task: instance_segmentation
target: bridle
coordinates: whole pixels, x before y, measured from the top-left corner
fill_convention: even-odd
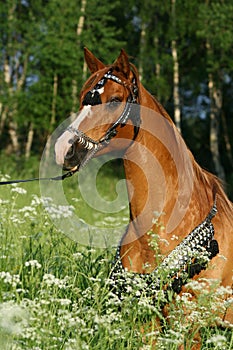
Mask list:
[[[71,143],[77,142],[85,146],[88,150],[88,145],[90,142],[93,146],[93,149],[88,153],[87,157],[81,165],[82,166],[88,162],[99,149],[104,147],[108,145],[111,140],[117,135],[117,131],[118,127],[124,127],[129,119],[131,120],[134,127],[134,135],[132,139],[132,143],[136,138],[139,131],[141,122],[139,109],[138,98],[138,90],[135,77],[130,83],[121,79],[112,73],[112,69],[110,69],[94,87],[86,93],[83,103],[84,106],[90,105],[93,106],[98,105],[102,103],[100,97],[99,91],[103,88],[107,81],[107,80],[111,80],[123,86],[128,89],[130,93],[125,104],[124,110],[118,118],[108,129],[102,137],[97,141],[89,137],[83,132],[70,126],[66,129],[76,137],[72,140],[70,140],[70,144]]]

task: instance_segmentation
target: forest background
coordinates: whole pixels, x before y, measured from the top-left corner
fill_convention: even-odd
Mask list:
[[[196,159],[203,167],[216,174],[224,181],[228,193],[233,199],[233,33],[233,4],[231,0],[214,1],[208,0],[163,0],[117,0],[113,2],[96,0],[19,0],[0,0],[0,149],[2,166],[28,168],[28,164],[38,164],[48,138],[57,126],[67,117],[79,109],[79,92],[89,73],[84,63],[83,52],[84,46],[88,47],[97,57],[107,64],[113,62],[118,56],[121,48],[125,49],[134,64],[138,67],[142,83],[165,107],[175,122]]]

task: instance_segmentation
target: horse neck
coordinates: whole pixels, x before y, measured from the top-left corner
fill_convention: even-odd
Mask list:
[[[126,256],[122,263],[127,265],[127,259],[130,259],[132,269],[136,271],[142,271],[142,265],[150,261],[154,261],[154,253],[149,246],[149,240],[148,231],[152,230],[159,234],[161,241],[169,241],[169,248],[164,244],[159,245],[162,253],[172,250],[178,242],[171,237],[184,237],[198,224],[203,220],[212,204],[212,190],[210,186],[203,186],[197,175],[199,167],[198,167],[171,119],[161,105],[144,89],[141,95],[140,105],[143,106],[141,112],[141,125],[137,139],[125,154],[124,164],[130,205],[130,222],[128,230],[122,240],[121,254]],[[156,214],[156,225],[152,224]]]

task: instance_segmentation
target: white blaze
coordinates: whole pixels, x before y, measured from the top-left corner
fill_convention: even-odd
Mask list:
[[[69,142],[73,135],[68,131],[66,130],[57,140],[55,146],[55,152],[56,160],[57,164],[62,165],[63,165],[64,161],[64,159],[67,153],[71,146]],[[90,118],[92,113],[91,111],[91,107],[89,104],[88,106],[84,106],[80,113],[79,113],[77,117],[69,126],[75,129],[78,129],[81,123],[86,117]]]

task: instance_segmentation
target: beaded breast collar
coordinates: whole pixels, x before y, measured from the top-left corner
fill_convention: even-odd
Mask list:
[[[180,244],[165,257],[161,264],[156,267],[150,274],[144,274],[130,273],[126,271],[122,264],[120,254],[120,244],[118,247],[116,253],[113,271],[111,277],[117,284],[117,286],[119,281],[119,290],[114,292],[119,296],[125,291],[124,281],[124,277],[128,278],[129,274],[133,279],[136,275],[146,282],[147,289],[146,294],[150,296],[156,295],[156,292],[162,289],[166,291],[171,290],[176,293],[180,292],[183,285],[191,278],[202,270],[207,268],[209,261],[218,254],[219,250],[218,243],[214,238],[214,227],[211,221],[217,212],[216,199],[214,204],[206,218],[188,234]]]

